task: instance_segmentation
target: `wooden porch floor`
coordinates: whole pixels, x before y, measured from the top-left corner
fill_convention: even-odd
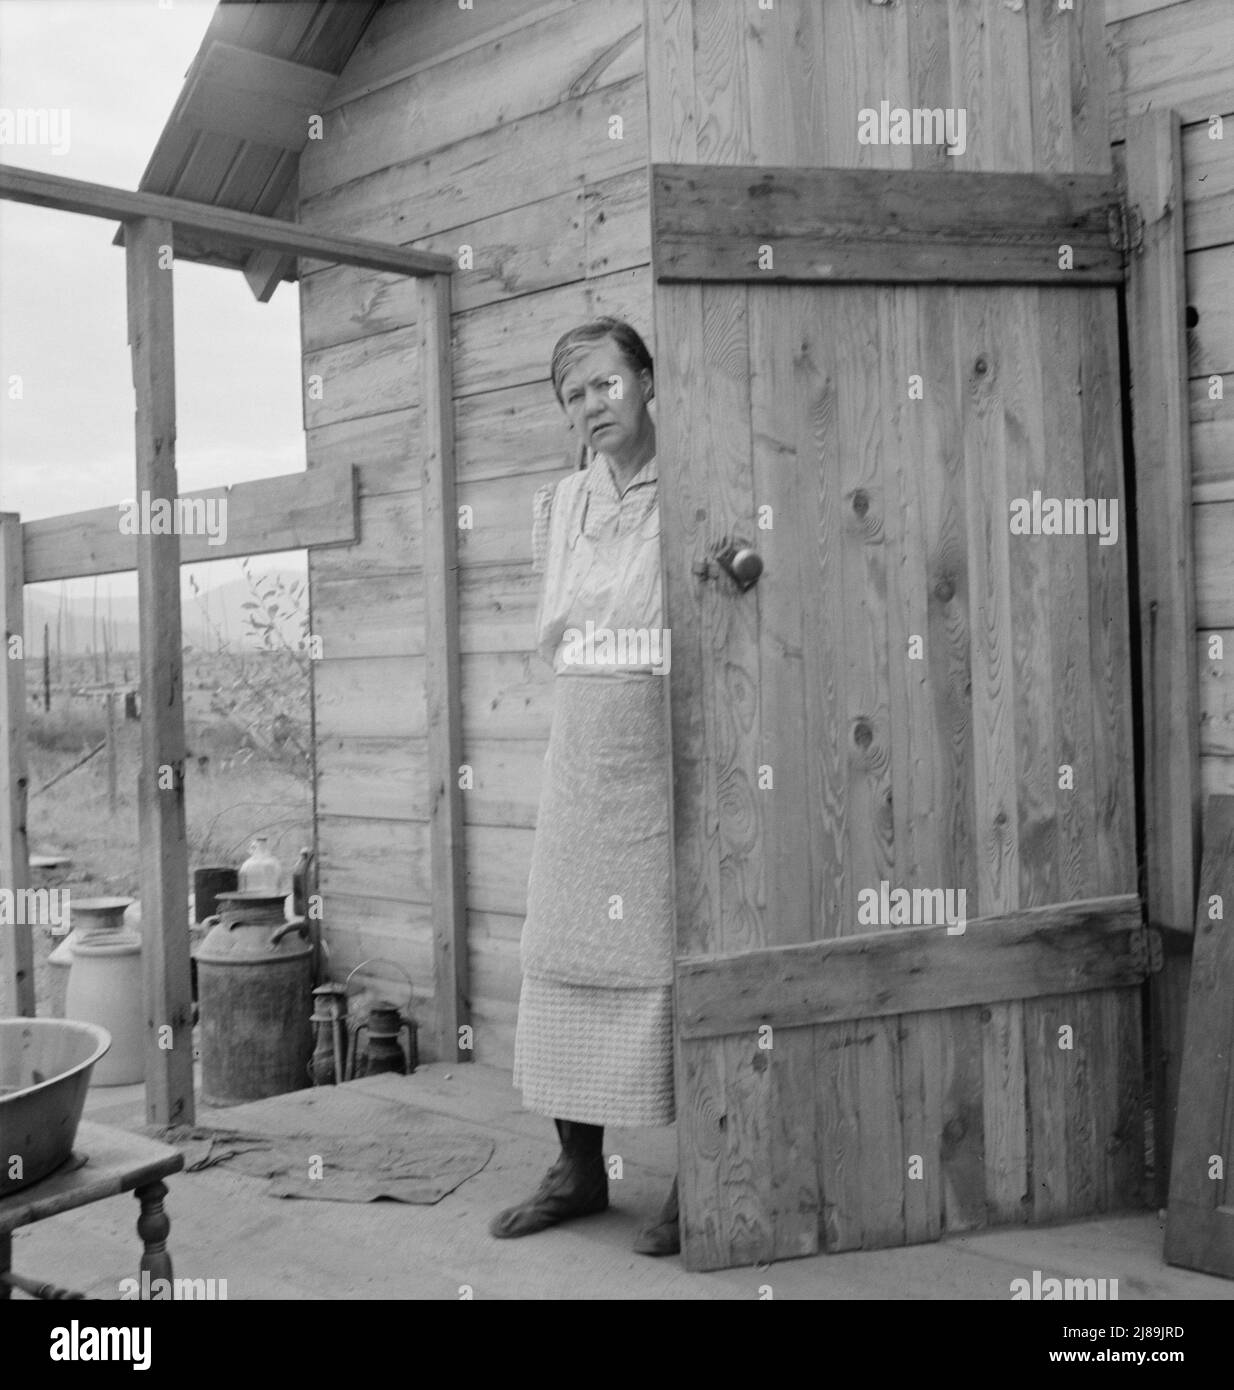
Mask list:
[[[625,1176],[612,1185],[614,1205],[606,1214],[520,1240],[496,1241],[485,1230],[491,1214],[532,1191],[557,1150],[551,1122],[522,1110],[508,1071],[482,1065],[428,1064],[409,1077],[384,1076],[312,1093],[324,1130],[377,1134],[389,1105],[411,1105],[475,1125],[497,1141],[489,1166],[435,1205],[278,1200],[265,1195],[263,1181],[219,1167],[169,1178],[170,1248],[177,1277],[226,1279],[228,1299],[458,1299],[461,1285],[470,1285],[476,1299],[756,1299],[761,1285],[771,1284],[775,1299],[1008,1299],[1013,1278],[1041,1276],[1118,1278],[1119,1301],[1166,1298],[1232,1300],[1234,1283],[1169,1267],[1161,1260],[1163,1226],[1151,1212],[1030,1230],[1003,1229],[907,1249],[820,1256],[704,1275],[685,1272],[679,1258],[655,1260],[633,1254],[629,1246],[642,1219],[657,1208],[675,1167],[675,1130],[609,1130],[604,1151],[623,1155]],[[103,1297],[117,1297],[117,1280],[137,1273],[136,1203],[126,1195],[22,1229],[14,1238],[14,1269]],[[132,1129],[144,1124],[143,1089],[139,1087],[94,1089],[87,1102],[88,1118]],[[227,1110],[202,1109],[198,1121],[242,1130],[258,1116],[277,1123],[282,1098]]]

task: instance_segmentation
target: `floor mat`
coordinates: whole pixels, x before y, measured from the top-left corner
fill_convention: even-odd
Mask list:
[[[408,1126],[393,1131],[384,1123],[380,1132],[361,1136],[315,1133],[263,1134],[206,1126],[185,1126],[157,1130],[158,1137],[183,1149],[188,1173],[220,1165],[250,1176],[269,1179],[267,1193],[272,1196],[334,1201],[367,1202],[383,1198],[416,1204],[434,1204],[484,1168],[494,1152],[494,1142],[469,1126],[456,1125],[436,1115],[400,1107],[399,1120]]]

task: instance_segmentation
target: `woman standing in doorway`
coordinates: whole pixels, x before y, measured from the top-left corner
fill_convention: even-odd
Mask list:
[[[669,665],[661,596],[653,362],[641,337],[625,322],[604,317],[564,333],[552,352],[551,381],[574,433],[592,451],[591,464],[536,496],[533,550],[544,579],[537,618],[538,650],[554,667],[554,710],[529,879],[514,1076],[528,1108],[554,1118],[562,1152],[533,1196],[495,1217],[489,1231],[499,1238],[522,1236],[608,1208],[608,1179],[602,1151],[604,1125],[665,1125],[675,1120],[672,1043],[672,920],[668,753],[664,675]],[[640,1231],[634,1249],[654,1256],[680,1251],[676,1180],[658,1216]]]

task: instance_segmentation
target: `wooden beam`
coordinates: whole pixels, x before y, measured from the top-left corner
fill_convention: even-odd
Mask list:
[[[1165,110],[1129,119],[1124,154],[1127,202],[1143,225],[1143,244],[1129,259],[1127,304],[1135,470],[1144,754],[1146,899],[1149,925],[1190,933],[1195,914],[1201,803],[1198,678],[1195,657],[1196,609],[1185,282],[1181,136],[1178,114]],[[1186,955],[1172,954],[1151,982],[1150,1001],[1158,1205],[1165,1201],[1182,1058],[1189,966]]]
[[[13,513],[0,513],[0,635],[3,639],[0,676],[0,889],[13,890],[15,908],[23,890],[29,887],[29,861],[26,817],[28,782],[26,755],[26,687],[24,653],[24,586],[20,517]],[[12,920],[0,926],[0,1016],[34,1016],[36,1012],[32,925]]]
[[[243,267],[244,276],[258,302],[267,303],[283,279],[295,279],[298,271],[297,259],[279,252],[267,250],[254,250],[248,256]],[[275,216],[285,221],[294,221],[298,206],[298,162],[292,170],[288,187],[275,211]]]
[[[1231,1118],[1234,1114],[1234,1068],[1230,1059],[1234,1038],[1234,1015],[1230,1003],[1234,980],[1234,941],[1229,914],[1234,903],[1234,796],[1209,797],[1203,820],[1204,847],[1201,890],[1195,921],[1195,941],[1180,1095],[1171,1168],[1165,1247],[1166,1262],[1234,1278],[1234,1172],[1230,1166]],[[1214,916],[1208,905],[1214,901],[1223,904],[1222,916]],[[1225,1164],[1220,1174],[1214,1172],[1214,1155]]]
[[[964,933],[950,936],[946,927],[909,927],[805,944],[702,957],[680,957],[676,966],[677,1012],[682,1040],[757,1031],[760,1024],[789,1027],[896,1015],[1138,984],[1147,974],[1147,945],[1140,930],[1140,904],[1135,894],[1045,906],[968,922]]]
[[[462,799],[458,777],[462,756],[458,603],[457,512],[455,494],[450,289],[449,277],[442,275],[419,283],[419,306],[423,457],[421,496],[423,520],[423,580],[425,627],[425,684],[434,947],[434,984],[439,1057],[444,1060],[473,1060],[474,1049],[460,1047],[460,1028],[471,1024]]]
[[[136,539],[139,598],[142,762],[138,785],[143,957],[146,1019],[146,1107],[150,1124],[192,1124],[195,1112],[192,1053],[192,1011],[188,919],[188,872],[184,793],[185,750],[180,589],[180,536],[142,531]],[[128,223],[126,239],[129,338],[136,398],[136,490],[155,499],[178,496],[175,455],[176,425],[172,251],[173,229],[169,221],[151,218]]]
[[[191,231],[211,242],[278,251],[299,256],[415,276],[448,273],[455,267],[451,257],[420,251],[406,250],[356,238],[317,233],[298,224],[156,194],[134,192],[38,172],[9,165],[0,165],[0,198],[120,221],[142,218],[163,219],[175,229]]]
[[[1118,189],[1108,175],[911,170],[773,168],[746,166],[653,164],[652,169],[652,262],[657,281],[952,283],[1121,284],[1123,279]],[[1060,269],[1060,247],[1072,247],[1072,268]]]
[[[216,545],[203,533],[180,535],[180,563],[190,563],[316,547],[352,544],[359,538],[357,484],[354,466],[342,464],[187,494],[181,501],[194,504],[198,519],[209,520],[208,503],[227,504],[217,515],[226,516],[226,536]],[[21,527],[26,583],[135,570],[138,563],[137,537],[119,530],[121,517],[136,510],[134,498],[129,503],[27,522]]]
[[[336,82],[338,75],[215,40],[194,64],[172,120],[182,124],[252,142],[299,152],[308,141],[310,115],[322,113],[324,101]]]

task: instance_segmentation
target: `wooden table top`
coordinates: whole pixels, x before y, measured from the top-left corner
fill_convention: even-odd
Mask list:
[[[0,1234],[8,1234],[19,1227],[151,1183],[183,1169],[184,1153],[171,1145],[121,1129],[82,1120],[77,1131],[72,1160],[38,1183],[0,1200]],[[87,1161],[82,1167],[75,1166],[76,1160],[84,1156]]]

